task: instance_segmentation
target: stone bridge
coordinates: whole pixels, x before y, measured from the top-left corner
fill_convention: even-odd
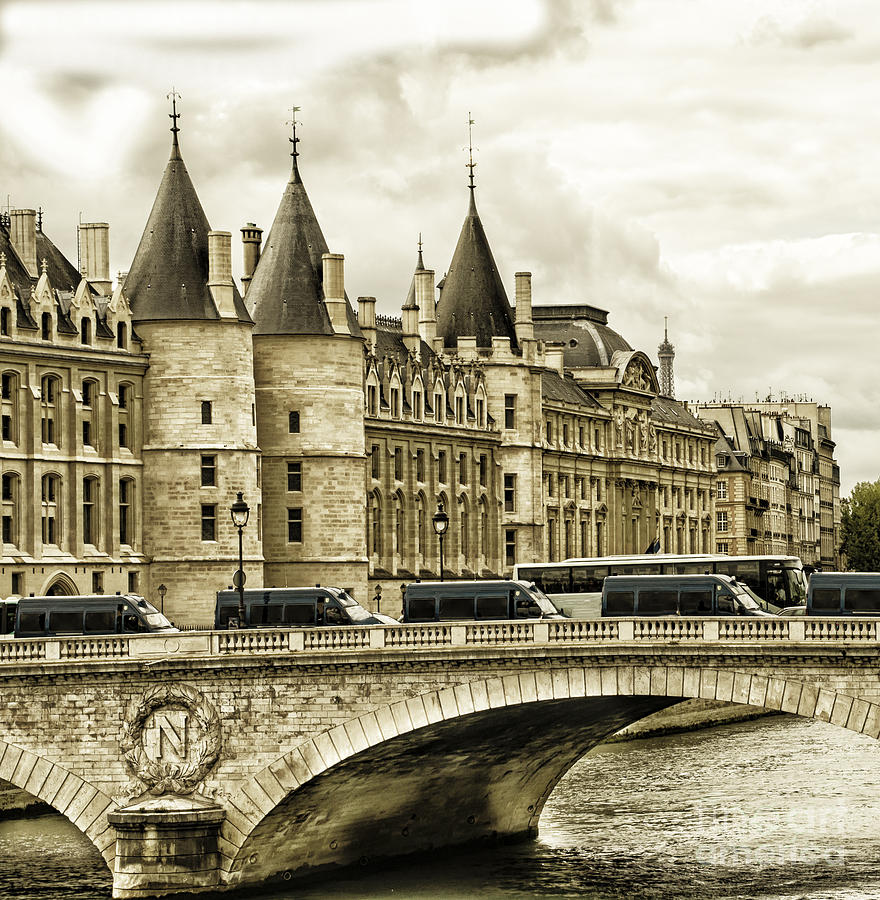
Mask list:
[[[796,713],[876,737],[880,734],[880,647],[876,620],[810,619],[657,619],[404,625],[344,629],[266,630],[0,641],[0,681],[5,699],[0,712],[0,778],[53,806],[85,834],[106,859],[115,897],[144,897],[177,891],[224,890],[446,846],[535,835],[545,799],[574,762],[608,735],[683,698],[706,698]]]

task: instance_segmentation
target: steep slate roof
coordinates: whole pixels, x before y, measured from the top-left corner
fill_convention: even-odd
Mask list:
[[[300,177],[295,155],[292,171],[246,296],[255,321],[254,334],[334,334],[325,305],[322,285],[323,271],[322,254],[330,252]],[[353,335],[361,335],[356,316],[346,296],[346,306],[349,329]]]
[[[471,188],[469,207],[447,275],[443,280],[437,308],[437,334],[443,337],[446,348],[457,346],[459,337],[476,337],[477,347],[491,347],[493,336],[510,337],[512,347],[517,347],[513,313],[476,208],[473,188]]]
[[[604,409],[600,403],[590,394],[575,383],[573,379],[564,377],[555,371],[546,371],[541,374],[542,398],[551,401],[559,401],[572,404],[576,404],[592,408]]]
[[[151,212],[124,286],[124,292],[130,303],[134,321],[179,320],[217,320],[219,315],[208,288],[208,233],[211,229],[180,153],[176,132],[170,157]],[[238,320],[244,322],[251,321],[237,288],[233,284],[233,297]]]
[[[409,352],[403,340],[402,332],[381,327],[377,327],[375,354],[380,359],[389,356],[396,359],[401,365],[405,364],[409,357]],[[427,366],[436,355],[426,342],[420,340],[419,359],[423,366]]]
[[[36,233],[36,254],[38,270],[42,272],[42,263],[45,258],[47,265],[47,275],[54,288],[61,290],[75,290],[83,277],[77,269],[39,228]]]
[[[696,430],[709,431],[716,431],[712,424],[695,417],[681,402],[657,395],[652,401],[652,414],[655,419],[666,421]]]

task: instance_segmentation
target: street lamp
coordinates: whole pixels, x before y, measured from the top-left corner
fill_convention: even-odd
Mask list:
[[[247,524],[250,510],[246,502],[243,498],[243,492],[237,492],[237,499],[232,505],[230,510],[233,524],[238,529],[239,563],[238,570],[235,574],[233,581],[239,592],[239,604],[238,608],[239,628],[244,628],[246,616],[244,597],[245,574],[243,568],[243,529]]]
[[[160,600],[160,612],[164,615],[164,600],[167,592],[167,588],[162,582],[157,588],[157,592],[159,596]]]
[[[438,537],[439,543],[440,581],[443,582],[443,540],[449,524],[449,516],[444,510],[442,502],[439,502],[437,511],[432,518],[433,528]]]

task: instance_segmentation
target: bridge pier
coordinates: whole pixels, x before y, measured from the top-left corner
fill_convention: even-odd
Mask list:
[[[108,813],[107,819],[116,831],[116,851],[113,874],[113,898],[136,898],[155,897],[182,892],[193,893],[217,889],[220,885],[220,854],[218,848],[219,829],[226,814],[222,807],[200,798],[163,794]]]

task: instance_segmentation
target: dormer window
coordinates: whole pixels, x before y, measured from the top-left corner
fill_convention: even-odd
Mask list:
[[[90,345],[92,341],[91,340],[91,319],[84,317],[81,320],[81,343],[85,345]]]
[[[121,322],[117,324],[117,347],[124,350],[127,346],[127,332],[126,323]]]
[[[45,342],[51,340],[52,336],[52,317],[50,313],[45,312],[42,314],[41,329],[42,338]]]
[[[2,307],[0,310],[0,335],[5,336],[9,336],[11,333],[11,311],[9,307]]]

